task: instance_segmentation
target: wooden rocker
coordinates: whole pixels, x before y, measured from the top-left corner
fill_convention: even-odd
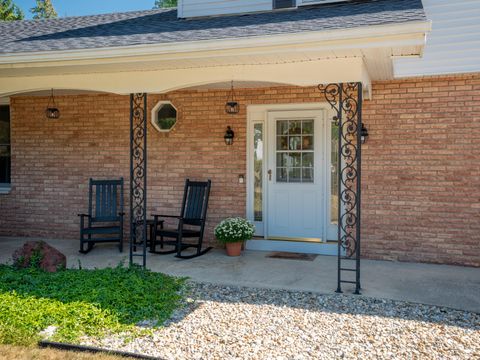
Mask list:
[[[124,219],[123,204],[123,178],[113,180],[89,180],[89,191],[88,214],[77,214],[80,218],[80,253],[86,254],[91,251],[95,243],[114,242],[118,242],[120,252],[123,252],[123,223]]]
[[[207,212],[209,195],[211,186],[211,180],[204,182],[190,181],[188,178],[185,183],[185,188],[180,216],[153,214],[154,218],[154,233],[151,242],[150,252],[163,255],[176,253],[176,258],[189,259],[205,254],[213,248],[211,246],[202,250],[202,245]],[[162,219],[169,218],[177,219],[178,223],[177,228],[162,228],[162,226],[158,226]],[[164,250],[156,251],[156,246],[159,244],[162,250],[165,245],[175,247],[171,250]],[[183,255],[182,252],[189,248],[195,248],[194,254]],[[165,238],[169,238],[174,240],[165,240]],[[191,239],[197,239],[193,243]]]

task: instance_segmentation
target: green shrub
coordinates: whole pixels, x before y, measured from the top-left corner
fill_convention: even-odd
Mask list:
[[[50,326],[58,327],[53,339],[59,341],[75,342],[82,335],[100,336],[109,332],[116,332],[132,329],[134,324],[147,319],[157,327],[170,317],[173,311],[182,304],[184,280],[149,271],[136,267],[125,268],[121,267],[93,270],[76,270],[70,269],[49,273],[34,268],[24,269],[17,269],[11,266],[0,265],[0,343],[25,345],[35,343],[39,338],[39,332]]]

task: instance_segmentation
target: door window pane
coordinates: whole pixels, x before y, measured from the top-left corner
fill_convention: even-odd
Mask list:
[[[277,153],[277,167],[286,167],[288,162],[288,153]]]
[[[289,131],[289,135],[296,134],[301,134],[301,121],[289,121],[289,125],[288,127]]]
[[[313,150],[313,136],[303,136],[302,141],[302,150]]]
[[[301,182],[301,168],[289,168],[288,177],[289,175],[289,182]]]
[[[304,167],[313,168],[313,160],[314,158],[313,153],[303,153],[302,156],[302,166]]]
[[[314,120],[278,120],[276,124],[277,142],[276,147],[277,151],[276,158],[276,178],[277,182],[313,182],[314,178]]]
[[[289,162],[288,166],[293,167],[301,167],[301,153],[299,152],[292,152],[294,153],[289,153]]]
[[[301,150],[301,137],[299,136],[293,136],[289,137],[289,150]]]
[[[263,123],[254,124],[254,221],[263,221]]]
[[[277,135],[288,135],[288,121],[282,121],[277,124]]]
[[[307,135],[313,135],[313,122],[303,122],[302,125],[302,134]]]
[[[287,182],[288,180],[287,172],[287,168],[281,167],[283,168],[277,168],[277,182]]]
[[[302,178],[303,182],[313,182],[313,168],[303,168],[302,171],[303,171]]]
[[[288,136],[280,136],[278,137],[277,138],[277,150],[288,150]]]

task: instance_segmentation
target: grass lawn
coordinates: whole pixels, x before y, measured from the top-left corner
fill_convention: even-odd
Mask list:
[[[20,269],[6,265],[0,265],[0,344],[25,345],[32,345],[45,336],[41,334],[45,329],[54,330],[47,336],[53,341],[75,343],[84,335],[93,336],[102,336],[106,334],[134,330],[134,325],[141,321],[148,320],[153,326],[160,326],[182,302],[184,280],[145,270],[135,267],[127,268],[120,266],[113,268],[91,270],[73,269],[61,270],[55,273],[48,273],[34,268]]]
[[[8,345],[0,345],[0,360],[29,360],[33,359],[38,360],[66,360],[64,359],[73,360],[128,360],[128,357],[120,357],[102,354],[94,354],[82,352],[70,352],[51,349],[43,349],[28,347],[24,347]]]

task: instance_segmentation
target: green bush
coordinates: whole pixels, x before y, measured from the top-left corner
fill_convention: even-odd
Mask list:
[[[101,336],[109,332],[130,331],[137,322],[147,320],[158,327],[170,317],[173,311],[182,304],[184,279],[179,279],[135,267],[126,268],[121,267],[93,270],[63,270],[52,274],[34,268],[24,269],[17,269],[11,266],[0,265],[0,343],[24,345],[36,342],[40,337],[39,332],[50,326],[55,326],[57,329],[52,340],[74,342],[82,335]]]

